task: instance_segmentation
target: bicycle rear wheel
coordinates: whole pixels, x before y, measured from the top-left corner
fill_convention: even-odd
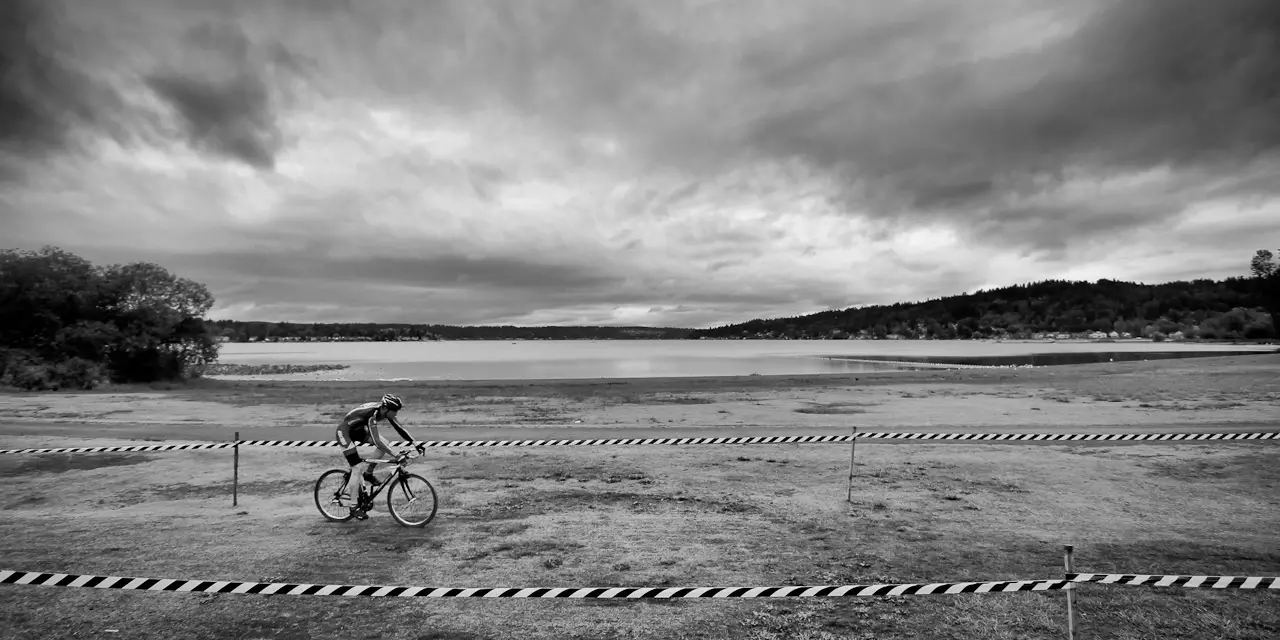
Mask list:
[[[346,483],[350,472],[336,469],[332,469],[321,475],[315,484],[314,495],[316,505],[321,514],[328,520],[342,522],[354,518],[354,509],[343,506],[338,502],[338,496]]]
[[[437,510],[437,496],[433,486],[423,477],[413,474],[404,474],[392,486],[388,487],[387,504],[389,512],[397,522],[406,527],[423,527],[433,519]]]

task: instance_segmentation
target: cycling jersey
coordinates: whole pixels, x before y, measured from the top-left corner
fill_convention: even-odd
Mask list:
[[[375,444],[379,435],[377,431],[378,414],[382,405],[378,401],[363,404],[348,412],[344,417],[338,428],[337,434],[340,444],[345,447],[354,444]],[[412,438],[392,416],[385,414],[385,418],[404,440],[412,442]]]

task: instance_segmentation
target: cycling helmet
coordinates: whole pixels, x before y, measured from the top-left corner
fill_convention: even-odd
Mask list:
[[[386,394],[381,398],[381,403],[384,408],[389,411],[398,411],[402,409],[403,405],[401,399],[394,395],[390,394]]]

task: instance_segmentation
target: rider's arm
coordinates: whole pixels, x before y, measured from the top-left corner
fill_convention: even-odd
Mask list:
[[[391,425],[406,442],[411,444],[415,441],[410,434],[399,424],[395,417],[387,414],[386,419]]]

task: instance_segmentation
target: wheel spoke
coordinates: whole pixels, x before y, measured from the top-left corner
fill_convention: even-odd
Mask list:
[[[424,526],[434,518],[437,508],[437,502],[434,489],[426,479],[412,474],[405,474],[394,486],[389,488],[387,503],[392,516],[402,525],[416,527]]]
[[[351,519],[354,515],[352,509],[341,505],[339,497],[347,479],[347,473],[343,471],[334,469],[325,473],[318,479],[314,489],[314,495],[317,508],[325,518],[334,521],[343,521]]]

